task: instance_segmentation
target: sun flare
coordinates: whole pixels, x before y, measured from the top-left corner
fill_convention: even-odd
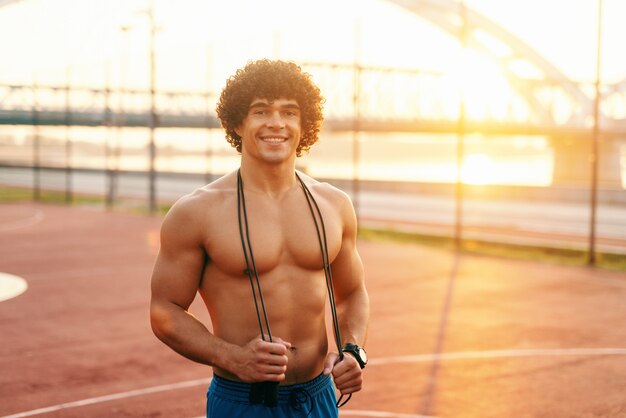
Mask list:
[[[445,73],[448,81],[447,102],[447,113],[456,116],[459,110],[459,105],[461,98],[464,102],[465,111],[467,117],[474,120],[503,120],[510,116],[510,112],[515,95],[502,69],[495,63],[483,55],[473,51],[462,51],[462,66],[457,63]]]
[[[464,159],[461,169],[461,179],[463,183],[477,185],[483,185],[491,183],[495,180],[494,175],[494,166],[492,160],[488,155],[481,153],[467,155]]]

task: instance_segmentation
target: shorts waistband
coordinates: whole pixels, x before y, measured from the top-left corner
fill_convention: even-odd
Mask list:
[[[250,397],[251,384],[229,380],[216,375],[214,375],[210,387],[209,391],[220,397],[234,401],[243,402],[248,402]],[[305,391],[313,398],[329,387],[332,383],[330,376],[322,374],[310,381],[298,384],[279,386],[279,403],[283,404],[291,402],[292,394]]]

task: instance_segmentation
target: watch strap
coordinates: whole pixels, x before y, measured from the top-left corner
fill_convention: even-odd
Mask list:
[[[342,350],[343,352],[352,354],[355,359],[356,359],[361,369],[363,369],[367,363],[367,361],[362,358],[361,353],[362,348],[355,344],[351,343],[347,343],[343,346]]]

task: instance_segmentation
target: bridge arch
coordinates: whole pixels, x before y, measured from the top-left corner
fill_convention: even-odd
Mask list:
[[[464,24],[468,43],[473,48],[484,53],[500,65],[509,81],[518,94],[526,100],[532,108],[536,110],[541,123],[547,123],[554,122],[550,109],[537,97],[535,89],[528,87],[528,83],[519,76],[514,69],[514,64],[523,61],[540,70],[548,81],[560,87],[576,106],[571,113],[569,123],[584,125],[586,116],[592,114],[593,100],[575,83],[553,64],[522,40],[497,23],[469,7],[465,9],[466,22],[464,23],[461,15],[461,5],[458,1],[450,0],[388,0],[394,4],[400,6],[437,26],[452,36],[459,38],[463,31]],[[493,40],[506,48],[500,49],[497,54],[493,49]]]

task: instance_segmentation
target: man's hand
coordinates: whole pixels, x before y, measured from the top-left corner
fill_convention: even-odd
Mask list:
[[[273,342],[263,341],[259,336],[251,341],[239,350],[235,358],[232,371],[244,382],[251,383],[256,382],[269,381],[280,382],[284,380],[288,361],[287,353],[292,344],[277,337],[273,337]]]
[[[340,392],[345,395],[356,392],[361,390],[362,386],[362,370],[357,361],[352,355],[345,353],[343,360],[339,361],[339,356],[337,353],[331,352],[326,357],[324,369],[324,375],[329,375],[332,373],[335,385]]]

